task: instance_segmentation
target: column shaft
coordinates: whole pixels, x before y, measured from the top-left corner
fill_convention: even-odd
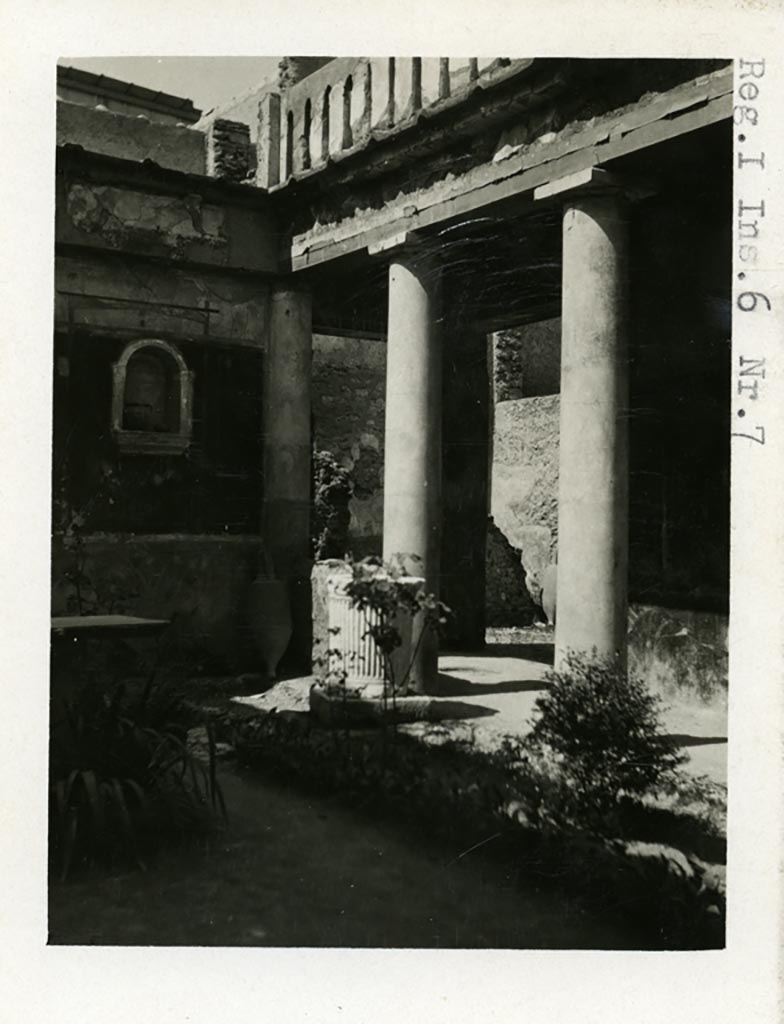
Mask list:
[[[397,555],[418,557],[406,564],[411,575],[424,576],[428,592],[438,593],[440,534],[441,423],[441,342],[439,324],[437,271],[412,257],[392,262],[389,272],[389,304],[385,426],[383,554],[386,561]],[[435,679],[437,672],[437,643],[434,634],[422,638],[411,676],[412,689],[422,690]],[[419,631],[415,627],[412,645],[417,647]]]
[[[558,580],[556,623],[556,667],[562,667],[568,651],[625,657],[627,616],[628,514],[628,364],[626,342],[627,225],[620,197],[605,194],[576,197],[566,205],[563,224],[563,297],[560,438]]]
[[[272,293],[270,332],[264,379],[264,491],[263,532],[266,549],[271,558],[276,577],[287,580],[290,586],[295,646],[309,658],[310,616],[309,591],[310,549],[311,453],[311,358],[312,344],[311,305],[309,293],[291,288],[277,288]]]

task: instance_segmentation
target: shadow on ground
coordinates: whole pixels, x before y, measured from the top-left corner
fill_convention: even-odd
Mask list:
[[[725,744],[729,741],[726,736],[697,736],[685,734],[667,734],[665,738],[680,747],[690,747],[714,744]]]
[[[478,655],[483,658],[517,658],[549,665],[553,665],[554,655],[554,646],[552,642],[532,642],[528,643],[487,643]]]
[[[431,710],[429,717],[431,721],[453,720],[486,717],[498,714],[497,710],[486,706],[447,699],[437,703]],[[481,687],[476,688],[481,691]]]
[[[465,696],[528,692],[547,689],[547,683],[542,680],[505,680],[495,683],[477,683],[465,678],[444,673],[439,673],[434,696],[439,697]]]

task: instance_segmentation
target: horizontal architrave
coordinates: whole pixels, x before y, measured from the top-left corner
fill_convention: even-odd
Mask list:
[[[433,227],[526,194],[550,182],[695,131],[732,116],[732,73],[730,69],[690,83],[576,130],[571,126],[548,144],[524,149],[496,162],[466,172],[461,178],[438,183],[389,205],[372,218],[376,223],[364,223],[372,217],[362,211],[335,225],[322,225],[316,235],[312,230],[293,237],[291,245],[291,268],[297,272],[366,248],[381,249],[389,236]]]

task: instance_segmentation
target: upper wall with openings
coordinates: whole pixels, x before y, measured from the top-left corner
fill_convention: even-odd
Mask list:
[[[316,170],[346,153],[363,147],[372,135],[378,137],[414,122],[421,112],[437,107],[460,103],[479,85],[512,75],[530,63],[527,59],[488,58],[348,57],[333,60],[279,94],[272,90],[261,100],[259,115],[257,184],[265,188],[272,188],[300,174]]]

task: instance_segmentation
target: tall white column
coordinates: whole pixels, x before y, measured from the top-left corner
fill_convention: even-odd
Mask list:
[[[424,578],[427,591],[437,593],[439,569],[441,465],[441,381],[442,373],[438,270],[413,255],[393,261],[389,270],[388,346],[386,380],[383,553],[386,561],[397,555],[417,557],[407,562],[407,572]],[[437,678],[437,638],[430,632],[419,641],[421,624],[415,624],[411,647],[419,649],[411,670],[410,687],[421,693]]]
[[[623,198],[618,193],[580,194],[567,201],[563,221],[563,273],[557,609],[555,668],[562,667],[568,651],[625,659],[627,620],[628,516],[628,365],[626,336],[627,272],[627,227]]]

